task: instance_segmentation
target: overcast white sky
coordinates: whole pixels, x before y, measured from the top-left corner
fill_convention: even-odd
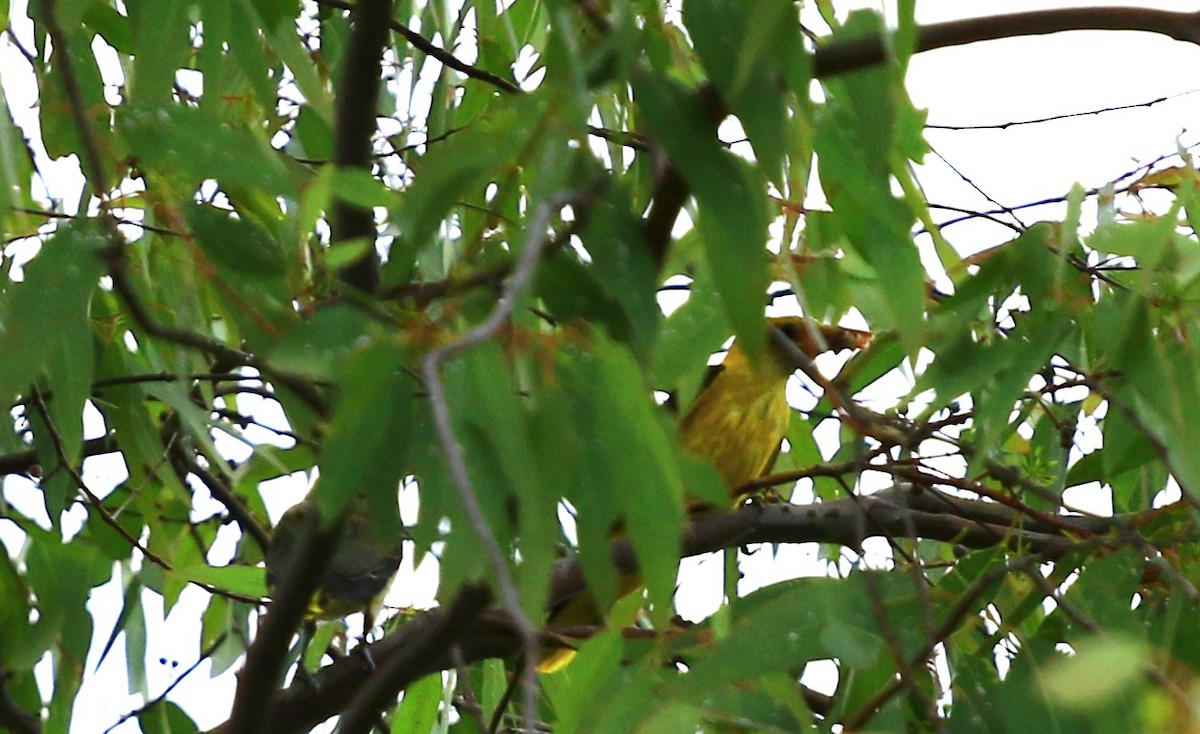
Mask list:
[[[930,124],[971,126],[998,124],[1149,102],[1162,96],[1175,98],[1152,106],[1000,130],[929,131],[928,138],[937,151],[995,200],[1010,207],[1065,194],[1076,181],[1086,188],[1099,187],[1143,163],[1174,151],[1177,145],[1200,142],[1196,124],[1200,94],[1185,94],[1200,87],[1200,48],[1146,33],[1079,32],[994,42],[926,53],[913,60],[908,83],[915,105],[928,108]],[[188,593],[195,599],[182,603],[165,622],[157,622],[156,597],[146,594],[150,627],[150,692],[155,695],[196,658],[198,591]],[[98,732],[141,703],[138,697],[126,695],[123,654],[118,648],[97,674],[93,655],[80,699],[75,731]],[[34,89],[29,81],[28,68],[4,37],[0,42],[0,78],[14,117],[38,150]],[[225,719],[228,706],[201,703],[231,700],[234,682],[230,675],[210,681],[204,665],[173,694],[204,729]],[[1085,2],[918,0],[918,17],[922,22],[1069,5],[1090,6]],[[932,202],[969,208],[993,208],[933,155],[918,173]],[[774,561],[763,551],[746,560],[748,586],[795,574],[795,568],[814,567],[815,547],[793,548]],[[948,227],[946,237],[965,252],[974,252],[1010,239],[1011,231],[983,220]],[[408,558],[391,604],[428,604],[430,584],[415,577]],[[113,623],[119,587],[110,583],[94,599],[97,639],[103,640]],[[47,167],[55,196],[75,197],[77,164],[67,161]],[[24,0],[13,0],[11,25],[26,47],[32,47]],[[89,461],[87,475],[100,491],[122,479],[100,461]],[[718,601],[715,595],[696,594],[681,605],[685,616],[700,617]],[[1062,217],[1062,204],[1019,213],[1024,223]],[[687,575],[711,576],[720,561],[688,561]],[[9,478],[4,485],[6,495],[24,509],[21,480]],[[1188,2],[1157,2],[1138,5],[1185,11],[1197,9]],[[19,542],[0,523],[0,536],[13,550]],[[288,501],[299,499],[304,487],[292,487]],[[1094,209],[1085,206],[1084,227],[1090,224]],[[1122,208],[1136,210],[1135,202],[1120,200]],[[138,731],[132,721],[116,731]],[[881,7],[879,3],[859,3],[859,7]],[[938,222],[953,215],[934,213]]]

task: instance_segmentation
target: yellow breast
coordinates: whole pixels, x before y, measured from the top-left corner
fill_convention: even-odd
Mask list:
[[[772,364],[767,364],[756,370],[735,345],[727,355],[721,371],[700,394],[681,425],[681,442],[684,450],[694,456],[708,460],[717,468],[731,492],[768,471],[788,427],[790,411],[786,398],[786,384],[789,373]]]

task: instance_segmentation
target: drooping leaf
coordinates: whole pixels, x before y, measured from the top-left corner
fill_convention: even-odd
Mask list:
[[[645,71],[635,81],[635,90],[647,123],[693,190],[698,204],[697,225],[715,284],[722,297],[725,312],[744,348],[752,355],[761,353],[766,340],[762,317],[767,283],[767,263],[764,247],[767,240],[767,212],[765,200],[765,183],[758,172],[721,146],[708,120],[710,114],[695,94],[691,94],[675,83]]]

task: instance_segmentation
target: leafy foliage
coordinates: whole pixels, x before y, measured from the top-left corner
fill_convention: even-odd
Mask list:
[[[822,2],[827,34],[784,0],[686,0],[680,13],[648,0],[427,3],[317,0],[45,0],[33,4],[29,65],[40,99],[36,130],[22,130],[0,106],[0,217],[9,240],[0,292],[0,387],[13,419],[0,434],[8,549],[0,558],[0,726],[16,731],[95,730],[76,705],[97,661],[123,643],[128,689],[147,699],[135,720],[144,732],[195,732],[201,718],[227,732],[304,731],[335,715],[352,732],[385,715],[394,731],[515,731],[530,716],[557,732],[881,730],[1121,732],[1195,729],[1200,616],[1195,493],[1200,486],[1200,351],[1200,194],[1188,165],[1142,181],[1174,192],[1165,214],[1130,217],[1106,203],[1095,226],[1080,226],[1078,191],[1065,222],[1041,222],[989,251],[935,230],[910,168],[925,156],[924,118],[903,87],[908,55],[926,45],[906,2],[892,42],[879,15],[860,11],[839,22]],[[792,499],[688,516],[688,501],[712,475],[680,452],[674,406],[687,407],[700,389],[709,357],[734,335],[754,359],[767,358],[764,304],[773,310],[872,330],[875,342],[850,357],[797,361],[798,379],[816,397],[796,413],[774,473],[758,483]],[[379,533],[403,533],[407,560],[397,586],[436,582],[436,610],[386,609],[372,642],[345,641],[345,622],[323,624],[304,662],[320,685],[284,681],[291,641],[347,505],[365,495]],[[185,697],[155,698],[147,686],[148,600],[194,608],[201,630],[190,650],[214,676],[242,668],[236,700],[200,710]],[[278,590],[266,613],[263,561],[279,487],[317,478],[322,522],[301,539],[306,576]],[[739,547],[785,559],[797,543],[821,543],[822,559],[750,592],[737,584]],[[513,697],[533,644],[577,646],[571,665]],[[608,621],[534,632],[553,603],[590,593]],[[68,199],[44,199],[49,159],[74,155],[84,173]],[[679,577],[680,558],[724,551],[726,580]],[[113,624],[98,625],[88,598],[110,579],[124,590]],[[701,592],[722,597],[701,619],[678,619],[676,601]],[[382,49],[367,47],[372,14],[393,20]],[[327,660],[321,652],[358,645],[372,653]],[[834,69],[828,59],[849,48],[861,61]]]

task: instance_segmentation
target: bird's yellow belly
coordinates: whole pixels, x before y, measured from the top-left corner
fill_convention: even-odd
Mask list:
[[[684,431],[683,446],[688,453],[710,461],[718,470],[730,490],[761,476],[770,469],[769,464],[776,454],[789,422],[789,408],[781,390],[773,391],[765,395],[760,391],[729,391],[721,401],[705,405],[697,405]]]

